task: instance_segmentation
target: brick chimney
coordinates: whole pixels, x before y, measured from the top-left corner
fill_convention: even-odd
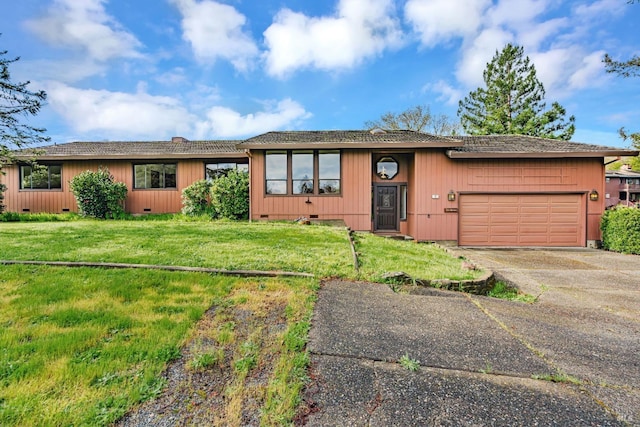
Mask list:
[[[178,136],[173,136],[171,140],[172,143],[183,143],[190,142],[186,138]]]

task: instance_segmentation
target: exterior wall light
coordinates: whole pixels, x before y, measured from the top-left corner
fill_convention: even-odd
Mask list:
[[[597,201],[599,200],[599,196],[598,192],[594,189],[589,194],[589,199],[592,201]]]
[[[451,189],[447,196],[448,201],[455,201],[456,199],[456,195],[454,191],[452,190]]]

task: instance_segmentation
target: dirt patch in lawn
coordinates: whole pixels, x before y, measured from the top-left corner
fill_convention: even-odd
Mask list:
[[[278,358],[278,345],[287,329],[286,302],[276,295],[269,296],[262,292],[263,301],[252,301],[240,296],[233,305],[215,305],[208,310],[183,348],[181,357],[170,364],[163,374],[166,384],[164,392],[154,400],[146,402],[123,417],[116,425],[122,426],[231,425],[259,425],[266,396],[266,391]]]

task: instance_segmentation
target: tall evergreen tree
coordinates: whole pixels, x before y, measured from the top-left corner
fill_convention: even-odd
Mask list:
[[[23,122],[22,118],[37,114],[46,99],[46,93],[42,91],[34,92],[28,89],[29,82],[15,83],[11,81],[9,66],[20,58],[6,59],[7,51],[0,51],[0,175],[3,165],[13,160],[12,150],[22,148],[32,144],[48,142],[50,138],[44,135],[45,129],[34,127]],[[0,181],[0,212],[3,211],[3,193],[6,188]]]
[[[485,88],[479,88],[459,102],[458,116],[465,131],[471,135],[514,134],[528,135],[554,139],[569,140],[575,131],[575,116],[565,120],[566,111],[559,103],[554,102],[548,111],[544,102],[545,92],[543,85],[537,78],[535,67],[524,53],[523,47],[507,44],[501,52],[497,52],[483,73]]]
[[[25,147],[34,144],[41,144],[49,141],[49,137],[44,134],[45,129],[35,127],[23,121],[25,117],[37,115],[46,100],[46,93],[42,91],[31,91],[28,87],[29,81],[16,83],[11,80],[9,66],[20,58],[6,58],[7,51],[0,51],[0,168],[2,164],[1,159],[11,157],[11,150]]]

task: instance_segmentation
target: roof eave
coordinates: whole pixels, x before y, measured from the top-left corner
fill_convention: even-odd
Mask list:
[[[91,160],[154,160],[197,159],[241,158],[245,158],[248,156],[243,152],[224,152],[220,153],[178,153],[156,154],[108,154],[104,155],[90,154],[74,155],[70,154],[58,155],[49,155],[45,154],[41,155],[15,156],[16,160],[57,161],[67,160],[68,161]]]
[[[630,157],[637,156],[640,152],[628,150],[620,151],[615,150],[605,151],[547,152],[461,152],[452,150],[448,150],[446,154],[450,159],[467,159],[490,158],[596,158],[610,156],[619,156]]]
[[[461,142],[455,142],[443,141],[441,142],[379,142],[374,143],[360,142],[323,142],[301,143],[244,143],[237,146],[240,148],[254,150],[275,150],[298,149],[394,149],[437,148],[448,148],[461,147],[465,144]]]

